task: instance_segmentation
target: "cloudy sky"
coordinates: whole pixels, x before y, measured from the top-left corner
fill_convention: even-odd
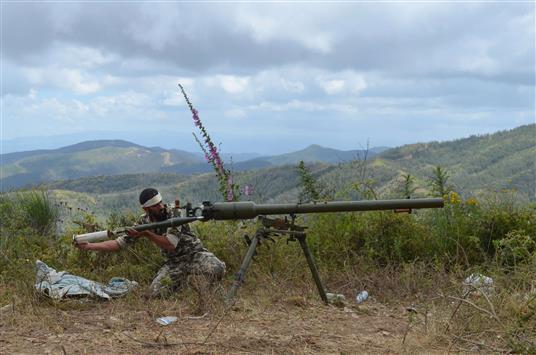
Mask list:
[[[197,151],[191,132],[195,129],[187,107],[177,88],[178,82],[184,86],[207,129],[225,152],[281,153],[299,149],[314,143],[339,149],[354,149],[366,146],[393,146],[421,141],[446,140],[511,128],[535,122],[535,2],[516,2],[298,3],[187,3],[165,2],[6,2],[1,3],[2,147],[4,153],[19,149],[49,148],[82,140],[120,138],[143,144]]]

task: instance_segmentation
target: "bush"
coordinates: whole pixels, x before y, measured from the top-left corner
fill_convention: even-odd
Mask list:
[[[420,259],[429,259],[433,252],[432,248],[433,244],[429,240],[432,233],[423,225],[418,223],[412,215],[404,214],[396,214],[392,212],[368,212],[359,214],[354,213],[328,214],[319,214],[310,218],[310,227],[309,238],[312,251],[319,260],[331,268],[336,268],[355,263],[357,259],[364,257],[377,265],[382,266]]]
[[[536,257],[536,242],[533,238],[519,231],[515,230],[508,233],[504,239],[494,241],[498,261],[501,265],[514,267],[519,264],[529,262]]]
[[[0,198],[0,208],[1,226],[4,231],[3,235],[6,230],[15,230],[28,227],[40,235],[44,235],[51,234],[56,232],[56,224],[58,219],[59,213],[58,209],[48,195],[46,191],[40,190],[30,190],[18,192],[13,194],[3,194]]]
[[[456,265],[463,265],[466,267],[486,261],[486,256],[482,249],[480,240],[475,229],[475,222],[479,220],[482,213],[482,208],[478,203],[473,200],[464,202],[456,192],[451,192],[444,197],[445,205],[443,209],[422,212],[423,217],[421,223],[430,226],[433,234],[431,241],[433,245],[433,256],[449,266]]]

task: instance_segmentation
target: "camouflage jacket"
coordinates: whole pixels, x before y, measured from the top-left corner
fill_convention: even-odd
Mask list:
[[[179,227],[170,227],[166,229],[152,229],[151,231],[157,234],[165,236],[169,241],[169,242],[175,246],[175,250],[169,250],[161,249],[163,255],[167,257],[168,261],[182,261],[190,259],[198,252],[207,251],[198,237],[193,234],[187,224]],[[127,235],[119,237],[116,240],[122,249],[135,243],[136,239]],[[152,222],[147,214],[143,214],[137,224],[147,224]],[[172,208],[166,205],[166,211],[168,218],[173,218]]]

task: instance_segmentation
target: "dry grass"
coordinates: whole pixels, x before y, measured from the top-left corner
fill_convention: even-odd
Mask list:
[[[373,300],[363,306],[345,309],[322,305],[311,288],[305,295],[287,296],[292,293],[282,287],[268,293],[261,289],[245,290],[244,296],[225,307],[218,294],[208,302],[211,308],[209,313],[203,317],[196,314],[196,302],[191,291],[167,300],[142,301],[138,294],[132,294],[125,298],[106,302],[90,300],[68,300],[57,303],[44,299],[25,300],[2,316],[0,342],[4,350],[10,353],[95,353],[105,351],[109,353],[151,353],[156,350],[163,353],[316,353],[354,353],[360,349],[369,352],[384,352],[397,347],[400,335],[404,328],[404,318],[395,314],[386,315],[387,310]],[[154,322],[157,317],[175,315],[180,319],[171,325],[163,327]]]
[[[15,308],[3,311],[0,323],[0,347],[7,353],[96,353],[100,352],[144,354],[156,351],[160,353],[380,353],[390,352],[401,353],[489,352],[534,351],[536,329],[529,313],[535,309],[536,296],[521,289],[515,295],[501,290],[500,279],[495,293],[490,296],[477,292],[465,298],[462,294],[459,280],[452,274],[430,271],[420,265],[411,265],[402,270],[388,269],[365,273],[356,270],[337,280],[326,278],[329,290],[345,294],[348,300],[345,307],[325,306],[320,301],[312,281],[304,277],[300,283],[293,278],[272,278],[267,275],[258,275],[241,289],[234,303],[227,305],[222,301],[226,292],[225,287],[205,296],[207,315],[199,314],[196,293],[188,290],[171,298],[146,301],[141,296],[142,288],[124,298],[107,302],[84,299],[74,299],[57,302],[27,292],[15,300]],[[362,305],[355,305],[352,301],[356,291],[366,286],[372,297]],[[160,326],[155,321],[159,316],[178,316],[178,321],[168,326]],[[524,329],[516,323],[528,317]]]

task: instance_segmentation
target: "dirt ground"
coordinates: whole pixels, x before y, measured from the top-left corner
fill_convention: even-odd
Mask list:
[[[371,299],[360,305],[332,306],[301,298],[280,299],[275,302],[260,303],[255,300],[240,300],[231,306],[215,308],[203,316],[195,315],[193,305],[176,300],[135,301],[129,299],[106,302],[82,300],[70,300],[57,304],[42,301],[25,308],[20,305],[12,311],[3,314],[0,323],[0,353],[5,354],[93,354],[100,353],[147,354],[151,353],[172,354],[241,353],[330,354],[384,353],[420,353],[445,352],[438,348],[427,346],[418,333],[408,327],[409,318],[406,309],[394,307],[389,308]],[[166,326],[159,325],[155,319],[164,316],[175,316],[179,318],[176,322]]]

